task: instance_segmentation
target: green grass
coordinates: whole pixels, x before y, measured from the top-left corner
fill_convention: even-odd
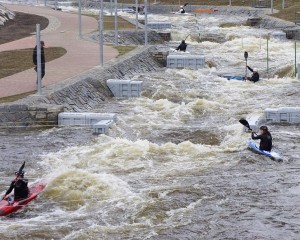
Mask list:
[[[0,84],[1,82],[1,78],[2,78],[21,72],[29,69],[34,67],[34,65],[32,59],[33,49],[20,49],[22,50],[17,50],[0,52]],[[62,56],[68,52],[63,48],[57,47],[54,47],[50,48],[45,48],[45,57],[46,62],[48,62],[61,57]]]
[[[137,47],[135,46],[111,46],[118,50],[119,54],[118,57],[123,55],[135,49]]]
[[[17,95],[7,97],[1,98],[0,99],[0,103],[2,103],[13,102],[26,97],[30,95],[35,93],[37,91],[31,91],[33,92],[29,92]]]
[[[126,30],[135,29],[135,25],[134,25],[120,17],[119,16],[117,20],[118,22],[118,30]],[[114,24],[114,16],[104,16],[103,19],[103,25],[104,31],[107,30],[113,30],[115,29]],[[99,16],[98,15],[90,14],[84,14],[87,16],[94,17],[97,21],[99,20]]]

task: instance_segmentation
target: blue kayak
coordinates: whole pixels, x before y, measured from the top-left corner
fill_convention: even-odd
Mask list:
[[[270,151],[260,150],[255,143],[256,142],[250,141],[248,143],[248,147],[255,152],[265,155],[271,158],[279,161],[283,159],[282,158],[279,154],[274,151]]]
[[[235,76],[225,75],[227,76],[221,76],[228,79],[226,80],[244,80],[244,76]]]

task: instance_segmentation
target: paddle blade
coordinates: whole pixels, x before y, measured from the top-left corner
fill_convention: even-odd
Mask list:
[[[25,166],[25,161],[24,161],[18,172],[18,176],[20,176]]]
[[[247,120],[243,118],[239,120],[239,122],[250,130],[252,130],[250,127],[250,126]]]
[[[244,53],[244,57],[247,61],[248,56],[248,52],[245,51]]]

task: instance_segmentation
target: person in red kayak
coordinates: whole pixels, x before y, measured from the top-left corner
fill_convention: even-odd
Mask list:
[[[28,181],[28,179],[25,179],[24,176],[24,171],[20,171],[22,172],[16,171],[18,172],[15,172],[16,177],[15,180],[12,181],[10,186],[9,188],[2,199],[5,199],[6,196],[11,193],[14,188],[14,198],[13,200],[16,201],[20,200],[25,199],[29,196]],[[8,201],[13,201],[11,200],[13,199],[8,199]]]

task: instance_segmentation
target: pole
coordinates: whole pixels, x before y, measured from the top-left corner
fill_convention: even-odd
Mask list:
[[[295,78],[297,75],[297,51],[296,46],[297,48],[296,42],[296,40],[294,44],[295,50]]]
[[[286,8],[285,7],[285,0],[282,0],[282,9]]]
[[[103,0],[100,0],[100,4],[99,19],[99,49],[100,51],[99,50],[100,56],[100,65],[103,66]]]
[[[78,24],[79,38],[82,38],[82,29],[81,14],[81,0],[78,0]]]
[[[40,95],[42,94],[42,90],[41,73],[41,53],[40,36],[40,24],[36,24],[36,38],[37,54],[37,74],[38,94]]]
[[[58,6],[57,0],[55,0],[55,10],[57,10],[57,4]]]
[[[144,9],[145,21],[144,25],[145,33],[145,45],[148,45],[148,40],[147,25],[147,0],[144,0]]]
[[[231,0],[229,0],[229,6],[231,6]]]
[[[269,53],[268,50],[269,52],[268,48],[269,40],[269,36],[267,39],[267,74],[269,78]]]
[[[275,0],[271,0],[271,12],[273,15],[274,2],[273,1]]]
[[[112,0],[110,0],[110,14],[112,17],[113,13],[112,4]]]
[[[114,23],[115,27],[115,44],[117,47],[118,43],[118,21],[117,16],[118,18],[117,7],[117,0],[114,0],[115,4],[115,16],[114,21],[115,19],[115,25]]]
[[[262,38],[262,34],[261,25],[260,23],[260,50],[262,46],[262,40],[261,42]]]
[[[138,0],[135,0],[135,4],[136,16],[136,30],[138,30]]]

